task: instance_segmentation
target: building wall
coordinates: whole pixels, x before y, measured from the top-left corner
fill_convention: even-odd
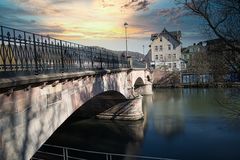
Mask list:
[[[151,43],[151,49],[152,51],[151,60],[155,63],[155,67],[158,68],[166,65],[168,69],[166,70],[172,71],[178,69],[176,70],[181,70],[181,63],[179,58],[181,58],[181,44],[180,44],[169,35],[165,35],[157,38]],[[170,51],[169,48],[169,44],[170,46]],[[163,38],[160,38],[161,37]]]
[[[193,58],[196,54],[203,53],[207,52],[206,51],[203,45],[202,47],[202,44],[193,44],[195,45],[188,46],[182,53],[182,59],[186,61],[187,62],[186,65],[186,69],[189,69],[191,67]]]

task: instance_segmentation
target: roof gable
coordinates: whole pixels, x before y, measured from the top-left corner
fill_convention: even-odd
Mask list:
[[[181,31],[178,31],[168,32],[165,27],[161,33],[156,33],[151,35],[151,40],[153,41],[159,37],[161,36],[168,35],[174,39],[177,43],[181,44],[180,37],[181,39]]]

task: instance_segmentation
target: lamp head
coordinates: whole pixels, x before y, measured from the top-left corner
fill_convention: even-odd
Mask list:
[[[125,21],[124,26],[127,27],[128,25],[127,21],[126,23]]]

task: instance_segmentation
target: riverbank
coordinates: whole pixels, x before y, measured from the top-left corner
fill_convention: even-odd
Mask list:
[[[240,88],[240,82],[218,82],[214,83],[208,83],[200,84],[202,83],[196,84],[192,84],[194,83],[188,84],[181,83],[173,84],[156,84],[158,83],[153,84],[153,88]]]
[[[197,77],[191,74],[189,74],[185,75],[185,78],[183,78],[183,74],[178,71],[172,71],[174,72],[167,71],[163,71],[159,69],[155,69],[154,71],[153,69],[153,88],[240,88],[240,82],[232,82],[228,81],[224,82],[225,81],[219,82],[214,82],[210,75],[201,75],[201,76],[197,78]]]

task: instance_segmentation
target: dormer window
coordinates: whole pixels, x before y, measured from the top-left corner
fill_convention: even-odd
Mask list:
[[[160,42],[162,42],[162,35],[160,38]]]

